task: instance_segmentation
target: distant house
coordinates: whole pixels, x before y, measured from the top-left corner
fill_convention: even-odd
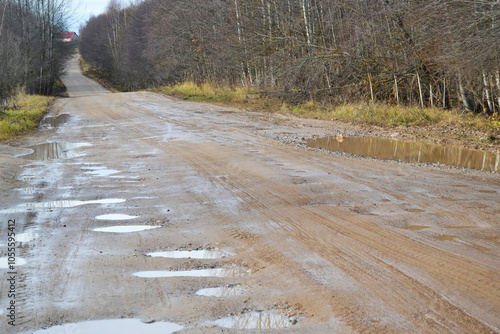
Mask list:
[[[65,32],[61,34],[61,36],[62,42],[69,43],[74,43],[78,42],[79,36],[74,32]]]

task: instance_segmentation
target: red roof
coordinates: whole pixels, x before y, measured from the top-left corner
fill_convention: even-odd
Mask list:
[[[61,34],[61,37],[64,39],[74,38],[73,37],[77,34],[74,32],[65,32]]]

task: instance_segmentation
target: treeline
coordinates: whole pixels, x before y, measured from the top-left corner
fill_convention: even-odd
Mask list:
[[[124,8],[115,0],[111,0],[105,14],[90,19],[81,31],[81,54],[85,60],[106,71],[117,84],[128,90],[163,84],[173,84],[185,80],[208,81],[226,85],[248,85],[257,86],[293,101],[315,98],[341,103],[371,100],[397,104],[432,106],[446,108],[462,106],[472,111],[496,112],[500,106],[500,1],[494,0],[213,0],[149,0]]]
[[[57,79],[61,74],[70,51],[61,41],[60,35],[64,30],[67,6],[64,0],[0,0],[0,103],[12,95],[16,89],[22,89],[31,94],[40,94],[47,95],[51,94]]]

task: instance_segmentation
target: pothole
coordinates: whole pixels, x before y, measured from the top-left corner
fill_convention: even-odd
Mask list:
[[[421,213],[425,212],[425,210],[419,209],[415,209],[409,208],[411,209],[405,209],[405,211],[412,213]]]
[[[91,171],[85,172],[85,174],[89,174],[95,176],[99,176],[103,177],[110,176],[121,172],[119,170],[107,169],[96,169],[98,170],[93,170]]]
[[[330,137],[307,140],[307,145],[314,148],[322,148],[327,150],[336,151],[373,158],[402,161],[417,163],[435,163],[452,166],[469,168],[482,170],[499,171],[500,167],[500,154],[496,154],[489,152],[464,148],[456,146],[448,146],[429,143],[399,141],[387,138],[369,137],[335,137]]]
[[[33,232],[23,232],[25,233],[16,234],[15,238],[16,240],[16,242],[27,243],[37,238],[38,236],[38,234]]]
[[[96,217],[96,219],[101,220],[129,220],[139,218],[139,216],[135,216],[123,214],[104,214],[106,215],[101,215]]]
[[[227,252],[216,250],[195,250],[191,251],[187,250],[178,250],[180,251],[175,251],[155,252],[149,253],[146,255],[153,257],[178,258],[206,259],[218,259],[233,255]]]
[[[436,236],[435,237],[435,238],[441,241],[453,241],[456,236],[448,235],[438,235]]]
[[[137,225],[133,226],[116,226],[97,228],[93,229],[93,231],[97,232],[118,233],[128,233],[137,232],[154,229],[161,227],[159,226],[150,226],[140,225]]]
[[[0,260],[0,269],[9,269],[11,265],[15,267],[24,265],[27,263],[25,259],[20,257],[10,258],[10,262],[12,263],[9,263],[9,258],[7,257],[1,257]]]
[[[417,225],[409,225],[404,227],[403,228],[403,229],[412,230],[420,230],[428,228],[430,228],[429,226]]]
[[[91,146],[91,144],[85,143],[65,143],[53,142],[51,143],[47,143],[31,146],[27,148],[33,149],[34,152],[29,154],[20,156],[20,158],[34,160],[38,160],[61,159],[68,158],[76,156],[76,153],[70,150],[82,147]]]
[[[248,272],[242,269],[237,268],[233,269],[219,268],[214,269],[189,270],[185,271],[147,271],[137,272],[132,275],[134,276],[144,278],[156,278],[179,277],[230,277],[234,278],[237,277],[242,277],[248,275]]]
[[[72,120],[74,117],[69,114],[61,114],[55,117],[46,117],[46,118],[42,120],[42,124],[47,125],[49,125],[53,127],[58,127]]]
[[[23,212],[30,208],[69,208],[83,205],[92,204],[113,204],[122,203],[126,201],[125,199],[112,198],[110,199],[105,199],[84,201],[74,200],[64,200],[47,202],[35,203],[28,203],[22,204],[17,207],[0,211],[0,213],[16,213]]]
[[[196,292],[197,295],[209,297],[230,297],[244,294],[245,290],[242,288],[238,286],[232,286],[234,287],[228,286],[230,287],[221,287],[209,288],[201,289]]]
[[[273,329],[284,328],[289,327],[296,323],[295,319],[285,316],[276,314],[261,312],[252,312],[236,316],[228,317],[216,320],[213,324],[220,327],[232,329]]]
[[[158,322],[146,323],[136,319],[115,319],[111,320],[103,320],[89,321],[77,323],[72,323],[51,327],[33,332],[33,334],[66,334],[70,333],[89,334],[107,334],[111,333],[130,334],[142,333],[153,334],[171,334],[181,330],[184,328],[178,324],[167,322]]]

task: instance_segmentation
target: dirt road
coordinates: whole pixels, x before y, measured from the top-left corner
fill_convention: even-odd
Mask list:
[[[0,144],[1,202],[0,256],[7,256],[8,220],[16,220],[16,282],[7,281],[9,269],[1,269],[0,333],[27,333],[52,326],[64,333],[86,333],[85,328],[71,323],[108,319],[139,319],[156,324],[144,325],[143,334],[166,321],[183,327],[179,333],[220,333],[253,332],[242,327],[285,327],[267,330],[274,333],[500,333],[500,179],[497,173],[470,172],[334,156],[291,146],[271,138],[286,133],[301,137],[336,133],[335,125],[238,111],[207,104],[185,102],[147,92],[111,94],[82,76],[74,59],[65,79],[71,98],[57,100],[51,116],[70,114],[69,122],[45,129],[15,145]],[[150,229],[122,234],[93,229],[110,227],[129,228],[136,226]],[[8,324],[11,299],[15,301],[15,328]],[[42,143],[52,143],[37,148],[32,160],[20,156],[34,151],[25,147]],[[192,250],[165,254],[151,254],[175,250]],[[7,297],[14,286],[16,298]],[[104,329],[106,323],[94,323]],[[198,290],[219,287],[226,289]]]

